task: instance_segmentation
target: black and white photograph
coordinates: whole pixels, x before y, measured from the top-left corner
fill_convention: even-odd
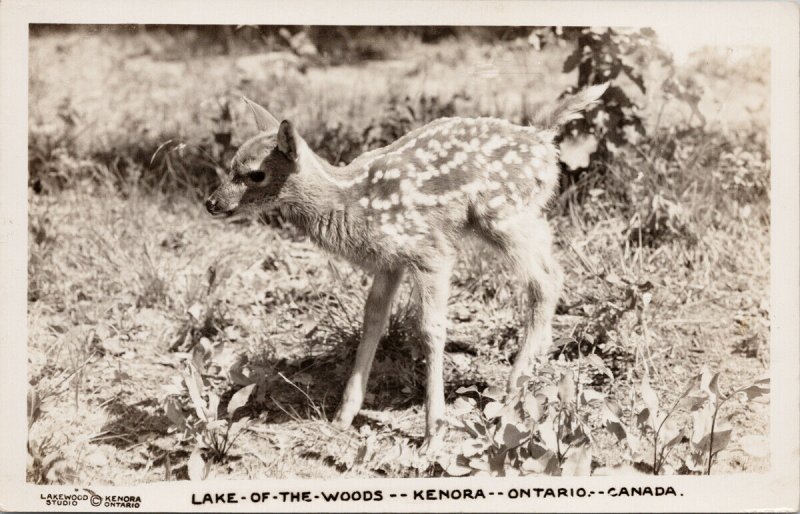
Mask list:
[[[766,31],[720,23],[707,31],[647,15],[638,23],[544,23],[526,16],[489,18],[460,24],[424,14],[416,23],[287,22],[261,11],[250,24],[166,19],[30,21],[25,29],[27,96],[14,99],[28,126],[15,125],[28,168],[3,170],[25,187],[18,195],[26,267],[15,271],[24,290],[24,317],[12,332],[19,341],[15,390],[25,394],[24,484],[72,495],[41,494],[29,508],[154,509],[136,493],[94,492],[105,487],[192,484],[194,493],[175,508],[237,508],[202,485],[235,482],[346,484],[290,508],[383,509],[441,509],[489,509],[494,501],[524,500],[515,509],[559,509],[545,498],[569,496],[581,510],[622,495],[660,501],[660,510],[706,480],[770,475],[781,452],[797,452],[797,405],[789,412],[773,403],[797,395],[797,362],[797,338],[775,338],[776,326],[791,337],[797,320],[776,321],[775,304],[797,305],[796,263],[777,276],[775,239],[798,240],[776,231],[776,218],[797,211],[775,209],[777,174],[796,184],[797,168],[774,166],[777,132],[796,135],[797,112],[791,111],[787,133],[773,116],[796,107],[797,91],[787,91],[793,104],[775,104],[775,45]],[[277,492],[251,496],[247,488],[248,508],[286,509]],[[382,479],[404,479],[414,493],[381,489]],[[784,443],[775,442],[776,423],[790,432]],[[788,301],[774,296],[783,279]],[[775,360],[788,375],[777,383]]]

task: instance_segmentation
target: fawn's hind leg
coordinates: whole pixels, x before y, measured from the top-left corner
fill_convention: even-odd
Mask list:
[[[368,378],[378,343],[387,326],[393,301],[402,277],[402,271],[391,271],[376,274],[366,301],[361,341],[357,350],[354,368],[346,386],[342,401],[333,422],[338,427],[343,429],[349,427],[362,405],[366,390]]]
[[[545,218],[538,218],[532,221],[528,218],[506,226],[504,232],[508,255],[521,274],[528,299],[528,313],[525,319],[526,328],[524,340],[521,344],[508,381],[508,390],[516,389],[518,378],[528,372],[533,356],[544,354],[553,345],[552,322],[562,285],[562,272],[552,253],[552,231]]]
[[[449,291],[449,284],[453,261],[451,257],[442,257],[433,268],[424,271],[416,270],[413,275],[419,311],[419,332],[426,356],[426,428],[425,443],[432,446],[435,440],[443,435],[445,419],[444,378],[443,364],[447,325],[447,303]]]

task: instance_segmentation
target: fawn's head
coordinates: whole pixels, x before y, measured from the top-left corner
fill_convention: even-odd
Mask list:
[[[297,187],[298,176],[304,163],[310,158],[310,151],[305,143],[288,120],[280,122],[265,109],[259,105],[245,98],[254,115],[259,133],[242,144],[231,161],[229,174],[218,188],[210,195],[205,204],[208,212],[214,215],[227,216],[237,211],[257,210],[270,207],[283,200]]]

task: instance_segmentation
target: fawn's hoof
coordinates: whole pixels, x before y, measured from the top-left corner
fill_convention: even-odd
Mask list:
[[[354,416],[347,416],[339,412],[334,417],[331,423],[333,427],[339,430],[347,430],[352,424]]]
[[[444,445],[444,439],[447,429],[447,423],[442,420],[438,420],[433,425],[428,427],[426,431],[426,436],[419,450],[420,455],[432,456],[435,455],[441,451]]]
[[[419,454],[428,457],[432,457],[440,453],[444,446],[444,434],[439,434],[435,436],[426,437],[423,442],[419,449]]]

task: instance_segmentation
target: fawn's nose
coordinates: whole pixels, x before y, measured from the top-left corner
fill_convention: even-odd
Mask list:
[[[213,214],[217,213],[219,208],[218,204],[216,200],[212,198],[208,198],[205,203],[206,208],[209,213]]]

